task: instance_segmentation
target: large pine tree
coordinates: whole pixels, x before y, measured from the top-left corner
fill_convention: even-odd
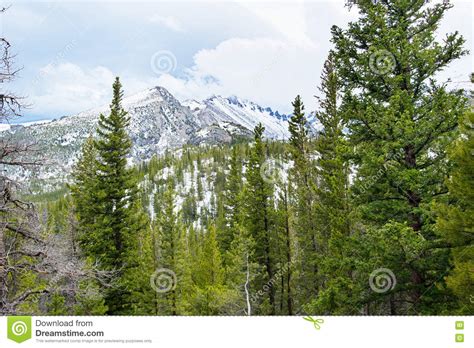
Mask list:
[[[410,241],[410,245],[392,245],[392,253],[399,249],[395,263],[394,256],[382,254],[383,246],[372,245],[371,257],[379,263],[373,267],[392,267],[397,279],[396,287],[381,294],[367,294],[367,301],[386,305],[377,307],[376,311],[396,313],[431,313],[448,305],[445,297],[440,294],[447,265],[445,250],[430,247],[434,238],[431,203],[435,197],[446,192],[444,181],[447,169],[445,147],[453,138],[460,116],[464,113],[466,101],[460,92],[447,90],[445,85],[436,81],[435,74],[466,53],[463,49],[464,40],[458,33],[448,34],[441,43],[435,40],[435,33],[444,14],[452,5],[446,2],[433,5],[423,0],[386,0],[376,1],[365,0],[356,2],[361,17],[344,29],[334,26],[332,32],[339,72],[345,93],[344,102],[351,139],[356,154],[357,178],[355,185],[360,213],[377,236],[384,233],[397,234],[400,241]],[[412,232],[411,236],[405,234],[408,227]]]
[[[250,156],[246,173],[247,182],[245,188],[245,226],[255,241],[255,262],[262,266],[264,270],[256,280],[255,287],[259,290],[264,289],[268,295],[268,301],[265,301],[267,305],[262,305],[263,314],[276,314],[276,307],[274,277],[275,272],[274,251],[275,236],[274,235],[274,216],[273,187],[264,177],[262,173],[263,167],[266,160],[266,145],[263,139],[264,125],[258,124],[254,130],[254,138],[255,142],[250,152]]]
[[[289,121],[289,130],[290,134],[289,145],[289,157],[293,162],[293,166],[290,171],[290,186],[289,188],[291,200],[294,206],[293,210],[294,218],[292,224],[299,243],[300,248],[299,252],[300,256],[299,260],[295,260],[301,270],[299,274],[299,284],[298,295],[301,305],[308,302],[312,298],[316,296],[319,288],[318,275],[318,257],[321,247],[318,241],[315,211],[316,197],[315,190],[316,186],[314,172],[315,164],[311,157],[311,145],[308,132],[309,128],[308,122],[304,112],[304,105],[299,94],[293,102],[293,114]]]
[[[297,295],[295,288],[295,283],[294,274],[296,273],[295,266],[297,260],[295,251],[296,247],[294,232],[290,222],[291,214],[290,200],[288,190],[289,185],[285,182],[280,188],[279,196],[276,214],[278,237],[279,262],[280,288],[280,314],[294,315],[295,299]]]
[[[139,271],[137,262],[139,242],[146,230],[147,220],[141,210],[135,171],[127,167],[127,160],[132,144],[126,129],[131,119],[121,105],[123,94],[120,81],[117,77],[113,85],[113,97],[108,116],[100,114],[97,130],[97,138],[92,146],[90,142],[86,142],[83,158],[79,163],[76,179],[77,187],[73,190],[78,208],[84,211],[87,216],[80,216],[84,222],[81,247],[85,255],[91,257],[103,270],[117,272],[117,282],[105,292],[105,302],[108,308],[108,314],[122,314],[129,313],[134,306],[131,294],[138,284],[134,278]],[[89,195],[82,198],[82,194]],[[87,202],[83,199],[92,199]],[[88,204],[88,208],[83,207]]]

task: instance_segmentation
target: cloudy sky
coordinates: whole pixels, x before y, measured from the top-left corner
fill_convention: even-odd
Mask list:
[[[322,65],[328,51],[331,25],[343,26],[357,16],[355,9],[348,11],[343,0],[256,2],[207,1],[149,1],[145,2],[89,1],[76,2],[64,1],[53,2],[16,0],[10,1],[0,0],[4,4],[13,4],[6,14],[0,15],[2,35],[11,41],[18,66],[22,68],[19,79],[7,88],[27,97],[30,105],[22,121],[48,119],[72,114],[109,103],[114,76],[122,77],[126,96],[156,85],[164,86],[179,99],[202,99],[217,93],[224,96],[235,95],[289,113],[294,95],[301,94],[310,111],[316,107],[314,98]],[[438,35],[458,30],[467,38],[466,47],[472,51],[472,1],[452,0],[456,6],[446,15]],[[454,63],[440,78],[464,82],[473,68],[471,55]]]

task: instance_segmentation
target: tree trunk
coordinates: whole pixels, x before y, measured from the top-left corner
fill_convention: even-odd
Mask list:
[[[264,213],[264,222],[265,242],[264,240],[265,246],[265,264],[269,282],[268,284],[269,288],[269,298],[271,309],[270,315],[275,315],[276,311],[275,304],[275,290],[273,286],[273,271],[272,262],[270,254],[270,248],[269,227],[269,223],[267,214],[268,214],[266,205],[265,204]]]
[[[0,314],[5,314],[5,307],[7,303],[8,288],[7,287],[7,262],[5,246],[4,239],[4,230],[0,226]]]
[[[292,264],[291,252],[290,229],[289,218],[288,205],[288,201],[287,190],[285,190],[285,221],[286,243],[286,248],[287,268],[288,266],[287,273],[287,303],[288,315],[293,315],[293,301],[291,287],[291,282],[292,272],[291,268]]]
[[[410,190],[406,190],[406,195],[408,202],[412,209],[412,211],[409,216],[410,220],[410,225],[415,233],[421,232],[422,227],[422,223],[420,215],[414,210],[417,210],[421,202],[421,199],[417,193]],[[411,299],[415,306],[420,299],[422,295],[421,286],[424,282],[423,275],[419,271],[415,269],[411,269],[411,276],[410,274],[411,282],[415,285],[415,289],[411,290]],[[415,168],[416,164],[416,157],[413,145],[409,145],[404,148],[405,154],[405,163],[408,168]]]

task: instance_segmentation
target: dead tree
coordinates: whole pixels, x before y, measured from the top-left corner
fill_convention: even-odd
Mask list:
[[[24,160],[31,149],[31,145],[15,143],[4,131],[0,136],[0,314],[7,314],[26,299],[38,292],[32,288],[22,292],[13,290],[18,272],[24,272],[35,267],[34,263],[17,261],[24,260],[42,259],[42,252],[31,253],[23,246],[32,243],[37,244],[43,243],[31,227],[31,218],[34,214],[33,206],[17,197],[18,183],[8,177],[8,170],[13,167],[23,167],[34,164]],[[23,106],[22,99],[7,90],[5,86],[15,78],[18,72],[13,66],[13,57],[10,51],[11,45],[6,38],[0,36],[0,123],[8,123],[13,118],[19,116]],[[4,16],[7,8],[1,8],[0,15]]]
[[[80,281],[84,279],[91,279],[102,284],[110,284],[113,274],[98,271],[99,267],[94,265],[86,267],[76,255],[71,255],[61,239],[56,236],[42,234],[39,216],[34,205],[21,199],[20,188],[20,183],[12,179],[11,173],[18,169],[24,170],[41,164],[41,156],[33,139],[31,143],[19,142],[10,132],[0,132],[0,315],[19,314],[19,307],[23,304],[38,301],[53,292],[70,292],[75,296],[78,290]],[[14,57],[11,53],[11,44],[5,37],[0,37],[0,123],[8,123],[20,116],[22,111],[25,107],[24,99],[7,90],[8,83],[15,79],[19,71],[14,66]],[[28,287],[21,286],[20,282],[26,275],[34,280],[28,283]],[[0,16],[5,16],[7,8],[0,8]]]

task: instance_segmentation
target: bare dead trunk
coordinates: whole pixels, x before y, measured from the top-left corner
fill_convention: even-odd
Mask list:
[[[248,254],[247,252],[246,259],[246,281],[244,286],[246,295],[247,311],[247,315],[250,316],[251,316],[252,311],[251,306],[249,289],[250,277],[250,272],[249,265]]]

